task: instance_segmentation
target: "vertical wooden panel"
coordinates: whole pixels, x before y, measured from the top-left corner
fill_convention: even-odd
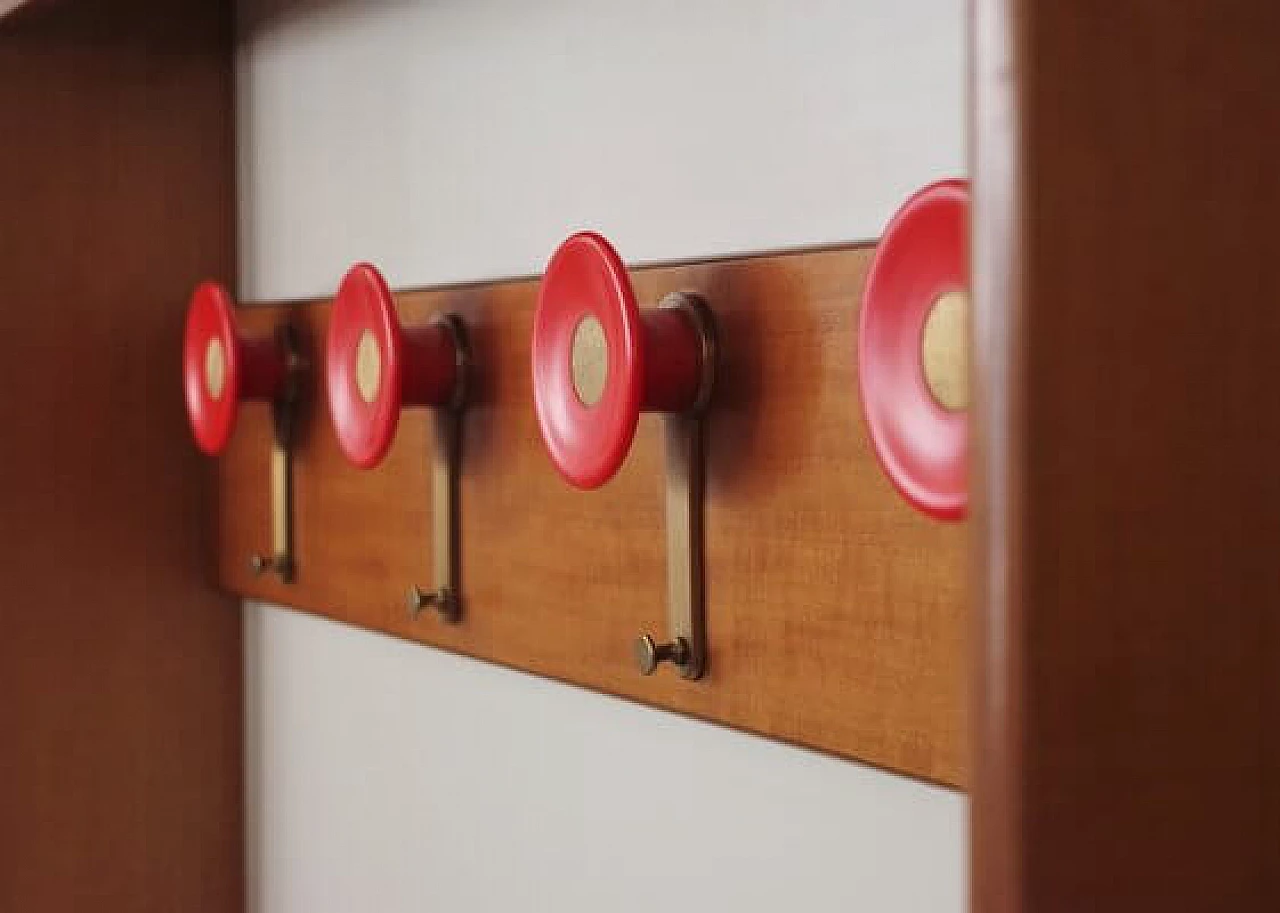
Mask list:
[[[160,0],[81,0],[32,6],[0,24],[0,102],[5,134],[0,150],[0,278],[0,505],[0,564],[4,591],[0,609],[0,910],[233,910],[242,905],[240,622],[234,604],[210,586],[207,471],[189,443],[180,397],[177,356],[187,290],[202,274],[231,275],[234,231],[230,8],[219,0],[174,5]]]
[[[1280,421],[1274,373],[1280,342],[1280,276],[1275,269],[1280,66],[1280,8],[1268,0],[1058,3],[1047,0],[980,0],[976,7],[975,258],[979,392],[979,565],[985,593],[976,601],[978,677],[973,784],[975,909],[982,911],[1280,910],[1280,762],[1275,731],[1280,721],[1280,578],[1274,553],[1280,528]]]

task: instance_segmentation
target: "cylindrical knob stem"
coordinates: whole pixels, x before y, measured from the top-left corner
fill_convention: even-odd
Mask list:
[[[643,392],[641,403],[641,411],[682,412],[692,407],[697,400],[703,382],[704,370],[703,360],[704,346],[697,326],[682,308],[667,307],[640,312],[647,350]]]
[[[689,643],[683,638],[677,638],[671,642],[657,644],[650,635],[645,634],[637,638],[634,649],[638,670],[644,675],[652,675],[662,662],[670,662],[677,667],[683,667],[688,663],[690,656]]]
[[[459,382],[457,340],[447,325],[438,322],[423,326],[403,327],[401,331],[405,350],[403,361],[403,404],[437,407],[447,407],[455,400]]]
[[[240,397],[247,400],[274,400],[282,394],[290,368],[289,360],[282,351],[280,344],[274,336],[263,338],[244,337],[240,341],[240,356],[242,360],[242,377],[240,385]]]

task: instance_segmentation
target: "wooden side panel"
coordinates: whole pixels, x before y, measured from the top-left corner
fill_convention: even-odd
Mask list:
[[[0,25],[0,201],[0,506],[0,910],[231,911],[242,907],[241,625],[234,603],[212,587],[208,471],[190,448],[178,382],[178,353],[186,294],[195,278],[232,270],[234,221],[230,11],[223,1],[174,4],[158,0],[82,0],[34,5]]]
[[[1044,0],[982,0],[977,5],[975,263],[982,497],[975,524],[981,556],[974,792],[974,908],[980,912],[1280,910],[1280,581],[1275,554],[1280,521],[1280,427],[1275,366],[1280,344],[1280,274],[1276,269],[1276,234],[1280,7],[1271,2],[1065,3]]]
[[[412,323],[444,308],[459,311],[470,326],[476,352],[478,404],[466,418],[462,504],[464,621],[454,629],[429,616],[407,620],[403,593],[410,583],[430,584],[428,453],[430,422],[425,412],[405,414],[388,460],[375,472],[351,470],[339,454],[323,401],[313,403],[297,468],[298,583],[291,587],[249,575],[245,557],[268,544],[268,408],[248,405],[221,467],[222,578],[230,589],[578,684],[955,785],[964,780],[965,526],[931,522],[908,508],[887,483],[870,452],[858,401],[855,364],[856,316],[870,249],[862,248],[638,270],[633,274],[641,301],[653,304],[671,290],[703,292],[718,316],[724,360],[710,433],[707,545],[710,675],[692,684],[665,671],[645,679],[634,670],[630,647],[637,634],[666,630],[661,419],[645,416],[627,465],[605,488],[590,494],[569,489],[555,474],[538,434],[532,400],[528,344],[537,286],[535,280],[401,294],[401,315]],[[255,307],[242,312],[246,324],[262,330],[285,318],[298,322],[316,352],[324,336],[329,307],[321,305]]]

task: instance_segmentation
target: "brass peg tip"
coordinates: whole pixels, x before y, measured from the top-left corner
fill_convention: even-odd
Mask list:
[[[634,651],[636,663],[640,673],[647,676],[653,674],[662,662],[669,662],[678,667],[683,667],[689,662],[689,643],[683,638],[678,638],[672,642],[657,644],[649,634],[643,634],[635,640]]]
[[[409,589],[406,600],[410,618],[416,620],[423,610],[432,606],[445,620],[450,621],[456,620],[458,614],[456,601],[450,591],[445,588],[425,590],[415,585]]]
[[[292,582],[294,565],[291,558],[286,556],[274,556],[254,555],[249,560],[249,567],[254,576],[259,576],[265,572],[272,571],[283,581],[287,583]]]
[[[406,599],[408,611],[411,618],[416,618],[421,612],[425,608],[429,605],[436,595],[434,592],[428,592],[415,585],[410,587]]]

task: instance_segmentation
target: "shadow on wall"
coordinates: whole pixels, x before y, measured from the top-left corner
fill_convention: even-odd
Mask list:
[[[421,5],[425,2],[440,4],[450,0],[237,0],[237,12],[239,32],[243,35],[260,32],[297,19],[339,13],[347,9],[367,12],[375,7],[390,8],[409,8]]]

